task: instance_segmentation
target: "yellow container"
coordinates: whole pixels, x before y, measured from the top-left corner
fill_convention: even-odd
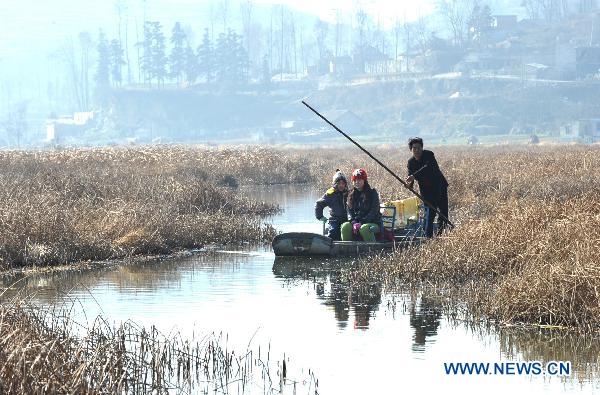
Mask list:
[[[402,200],[403,204],[403,216],[405,221],[413,217],[418,219],[419,215],[419,211],[420,199],[416,197],[413,197]]]
[[[409,221],[414,222],[418,221],[419,215],[419,211],[420,199],[416,197],[412,197],[410,198],[383,203],[381,211],[383,217],[384,227],[391,229],[392,225],[391,220],[393,213],[392,206],[396,209],[394,225],[394,229],[403,228],[406,226]]]

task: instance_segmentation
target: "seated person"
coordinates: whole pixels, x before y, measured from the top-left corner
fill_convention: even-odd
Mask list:
[[[333,178],[333,186],[326,191],[322,198],[315,203],[315,215],[317,219],[327,223],[326,229],[328,237],[334,240],[341,240],[340,232],[341,224],[347,221],[347,212],[346,201],[348,193],[346,176],[337,168]],[[328,220],[323,214],[325,207],[330,207],[330,216]]]
[[[347,206],[349,221],[342,224],[341,231],[342,241],[352,241],[356,236],[356,240],[360,234],[363,241],[375,241],[375,234],[380,233],[381,218],[379,196],[376,190],[370,186],[367,180],[367,172],[363,169],[357,169],[353,171],[351,179],[354,187],[348,196]]]

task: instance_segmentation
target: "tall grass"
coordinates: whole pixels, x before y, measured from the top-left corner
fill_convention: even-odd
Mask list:
[[[274,229],[261,225],[260,216],[273,213],[274,207],[248,200],[235,190],[220,185],[310,182],[317,188],[326,188],[336,167],[349,174],[353,167],[366,167],[371,185],[378,189],[383,200],[407,197],[411,194],[391,176],[365,155],[349,146],[347,148],[284,150],[260,148],[213,149],[172,147],[79,150],[59,152],[1,152],[0,160],[0,266],[5,267],[27,264],[45,265],[83,260],[123,256],[134,253],[167,252],[175,248],[203,246],[207,243],[264,240],[273,236]],[[351,276],[353,281],[416,279],[431,282],[451,281],[459,284],[476,279],[481,289],[466,296],[473,307],[502,322],[523,322],[573,326],[593,330],[600,324],[600,263],[594,258],[600,255],[599,219],[600,197],[600,146],[557,146],[477,147],[442,147],[433,149],[449,182],[451,218],[458,226],[454,231],[418,249],[401,252],[390,258],[372,260]],[[386,147],[373,148],[372,152],[398,174],[404,177],[409,151],[403,146],[397,150]]]
[[[286,368],[290,361],[284,357],[273,359],[268,346],[266,350],[250,345],[239,353],[229,347],[226,337],[221,334],[212,334],[197,340],[184,338],[177,334],[165,336],[153,327],[147,330],[128,321],[115,328],[98,318],[91,327],[77,327],[66,312],[60,312],[23,305],[6,303],[0,306],[0,393],[40,394],[45,393],[67,394],[148,393],[254,393],[271,394],[280,393],[289,386],[307,393],[318,393],[318,383],[313,372],[292,370],[303,376],[294,378]]]
[[[273,238],[274,230],[262,224],[261,217],[274,213],[278,209],[272,205],[250,200],[233,187],[245,183],[258,184],[299,181],[303,175],[301,159],[289,159],[271,150],[259,149],[214,149],[171,147],[149,147],[132,149],[121,148],[89,149],[50,152],[0,151],[0,268],[28,265],[52,265],[83,260],[98,260],[142,253],[169,252],[176,248],[201,247],[210,243],[234,243],[244,241],[265,241]]]
[[[532,147],[446,147],[434,149],[441,167],[449,181],[451,218],[457,225],[455,230],[417,249],[408,249],[392,256],[368,260],[349,279],[356,284],[364,282],[424,281],[428,283],[452,283],[474,310],[505,323],[521,322],[574,327],[588,331],[600,330],[600,237],[600,146],[566,146]],[[378,189],[385,200],[408,196],[408,192],[395,180],[363,155],[352,159],[347,159],[342,151],[329,151],[327,158],[318,163],[317,182],[321,187],[328,184],[331,170],[337,166],[346,170],[361,165],[367,168],[371,184]],[[383,149],[374,152],[391,168],[405,176],[408,151]]]

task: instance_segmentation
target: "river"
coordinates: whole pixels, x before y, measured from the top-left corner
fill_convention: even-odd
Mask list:
[[[184,336],[211,332],[226,333],[232,346],[245,348],[249,342],[271,348],[272,358],[288,358],[288,370],[300,376],[310,369],[319,380],[319,394],[360,394],[429,393],[493,394],[520,393],[535,394],[600,393],[598,374],[600,346],[594,339],[562,331],[498,328],[458,321],[446,314],[437,300],[420,291],[389,293],[376,286],[352,294],[341,285],[339,268],[345,261],[276,259],[268,247],[250,247],[244,250],[227,250],[102,269],[36,275],[23,282],[38,303],[67,306],[79,322],[90,322],[99,314],[112,323],[130,320],[146,326],[155,325],[165,333],[180,331]],[[269,220],[278,230],[321,232],[321,223],[313,218],[313,203],[321,194],[305,186],[275,186],[244,191],[254,197],[280,204],[284,212]],[[571,362],[571,376],[519,374],[515,364],[511,375],[511,363],[541,361],[543,365],[552,360]],[[446,374],[447,363],[505,363],[505,374]]]

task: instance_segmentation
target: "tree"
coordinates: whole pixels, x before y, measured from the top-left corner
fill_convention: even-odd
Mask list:
[[[241,9],[243,29],[243,35],[245,39],[245,48],[250,58],[251,46],[251,41],[252,19],[252,12],[254,4],[253,0],[246,0],[240,5]]]
[[[316,21],[314,26],[317,45],[319,53],[319,58],[322,59],[324,58],[327,51],[326,45],[326,41],[328,30],[328,24],[319,18]]]
[[[122,66],[126,64],[124,57],[124,53],[123,49],[119,40],[113,39],[110,44],[110,66],[112,82],[115,87],[120,87],[122,84]]]
[[[230,4],[230,0],[221,0],[218,4],[218,13],[221,17],[223,21],[223,31],[225,32],[227,29],[228,20],[229,16]]]
[[[202,41],[200,45],[197,50],[198,66],[198,73],[200,77],[204,77],[205,81],[209,82],[213,81],[214,76],[215,64],[215,52],[212,43],[210,39],[209,30],[205,29]]]
[[[238,84],[247,81],[248,60],[247,53],[243,45],[241,36],[229,28],[227,34],[221,33],[218,37],[214,52],[216,76],[216,80],[222,84]]]
[[[488,35],[493,25],[493,19],[490,7],[487,4],[481,7],[477,4],[475,4],[468,23],[468,35],[470,42],[478,45],[486,44],[487,42]]]
[[[228,56],[228,50],[227,35],[224,33],[220,33],[217,39],[214,51],[215,67],[215,76],[217,82],[222,83],[226,81],[230,73],[229,69],[230,67]]]
[[[89,75],[91,66],[90,65],[90,53],[92,49],[92,38],[89,32],[85,31],[84,32],[80,32],[78,36],[81,50],[81,59],[80,63],[81,77],[81,85],[82,91],[81,95],[82,101],[82,107],[88,110],[90,103],[90,79]]]
[[[230,58],[232,63],[231,72],[231,80],[239,84],[247,82],[248,78],[249,61],[248,54],[244,47],[242,37],[234,31],[230,29],[228,33],[228,46],[230,50]]]
[[[428,26],[426,19],[424,17],[420,16],[414,24],[415,36],[418,46],[420,50],[423,54],[427,51],[431,33]]]
[[[23,136],[27,130],[27,102],[23,102],[18,104],[14,110],[10,110],[7,115],[5,120],[0,124],[6,131],[7,137],[15,139],[17,148],[20,148],[21,142]]]
[[[448,24],[453,36],[453,44],[462,48],[464,45],[467,31],[468,19],[474,7],[473,5],[474,1],[472,0],[438,0],[438,8],[441,14]]]
[[[562,0],[522,0],[522,6],[526,8],[528,14],[531,19],[538,19],[541,17],[548,21],[559,19],[566,15],[568,11],[568,5]]]
[[[184,58],[184,67],[183,71],[186,81],[190,84],[194,84],[198,78],[199,70],[198,58],[196,54],[189,44],[185,47]]]
[[[147,21],[144,25],[144,40],[142,46],[143,46],[142,69],[144,70],[147,82],[151,85],[153,79],[156,79],[158,87],[162,85],[167,75],[166,67],[167,63],[167,57],[165,53],[165,39],[160,22]]]
[[[175,79],[178,85],[180,83],[184,75],[186,59],[186,50],[184,46],[187,38],[179,22],[176,22],[172,30],[171,42],[172,48],[169,59],[170,77]]]
[[[129,46],[128,23],[129,19],[128,14],[128,0],[115,0],[115,10],[117,14],[118,24],[118,38],[120,46],[124,49],[124,59],[127,66],[127,83],[130,84],[132,83],[132,79],[131,64],[129,57]],[[123,43],[121,29],[124,23],[124,46]]]
[[[99,32],[97,48],[98,55],[95,79],[96,85],[96,95],[99,100],[103,100],[110,85],[110,76],[111,56],[109,43],[103,31],[101,29]]]
[[[263,58],[262,65],[262,83],[265,85],[269,85],[271,81],[271,73],[269,68],[269,64],[267,55],[265,54]]]
[[[82,111],[84,106],[83,102],[80,69],[79,63],[77,59],[76,48],[73,40],[69,38],[61,48],[59,51],[59,58],[63,61],[67,68],[75,106],[78,111]]]
[[[362,73],[365,69],[365,57],[366,37],[366,33],[368,18],[367,13],[361,8],[359,8],[356,13],[356,20],[358,27],[358,43],[354,45],[355,62],[359,68]]]

